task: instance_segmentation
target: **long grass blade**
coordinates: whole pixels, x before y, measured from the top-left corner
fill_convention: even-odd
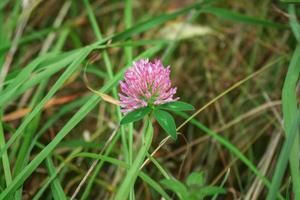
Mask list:
[[[293,120],[292,125],[288,131],[287,132],[287,137],[280,152],[279,158],[277,162],[270,189],[267,198],[267,200],[272,200],[276,198],[276,192],[279,191],[280,184],[286,168],[288,163],[289,156],[296,140],[295,139],[298,133],[298,129],[300,122],[300,111],[298,111],[297,117]],[[294,190],[295,194],[297,194],[297,191]],[[300,189],[296,188],[296,190]]]

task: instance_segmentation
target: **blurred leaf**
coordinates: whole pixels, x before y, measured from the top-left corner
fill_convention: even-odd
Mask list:
[[[129,113],[124,116],[120,123],[121,125],[137,121],[141,119],[145,116],[151,112],[151,108],[149,107],[144,107],[133,111]]]
[[[187,197],[188,200],[201,200],[204,199],[200,197],[192,193],[193,194],[189,193]]]
[[[300,0],[279,0],[284,3],[288,3],[299,4],[300,2]]]
[[[158,106],[159,109],[164,109],[174,111],[181,111],[194,110],[194,107],[191,105],[187,103],[180,101],[173,101],[175,102],[171,102],[163,104]]]
[[[210,27],[205,26],[188,24],[184,23],[172,23],[174,24],[169,24],[165,27],[161,29],[159,33],[160,37],[165,39],[172,40],[181,40],[195,37],[199,36],[208,35],[212,35],[221,36],[220,33],[218,33],[210,28]]]
[[[214,186],[208,186],[206,187],[205,187],[198,191],[197,194],[198,197],[202,197],[211,196],[217,194],[225,194],[226,192],[227,191],[223,188]]]
[[[9,1],[10,0],[2,0],[0,3],[0,10],[1,10],[6,6]]]
[[[236,12],[226,9],[213,7],[208,7],[208,6],[203,8],[203,12],[206,13],[210,13],[215,15],[216,16],[221,18],[222,19],[231,20],[229,21],[239,22],[252,25],[257,25],[269,27],[278,28],[287,28],[289,27],[283,24],[277,23],[264,19],[260,19],[254,16],[249,16]]]
[[[145,31],[155,26],[166,22],[175,18],[179,16],[187,13],[195,9],[202,9],[200,8],[208,2],[197,2],[181,9],[175,11],[171,13],[163,14],[156,17],[153,17],[148,20],[145,20],[136,24],[137,25],[130,27],[132,28],[127,29],[123,32],[121,32],[115,35],[110,38],[108,38],[105,40],[112,39],[112,42],[123,40],[124,40],[137,34]]]
[[[163,129],[175,140],[177,139],[176,126],[175,122],[173,118],[168,112],[160,110],[154,110],[154,116],[155,118]]]
[[[203,172],[195,172],[191,173],[188,177],[186,182],[188,186],[192,186],[195,185],[199,186],[203,185],[204,181],[204,179]]]
[[[81,147],[88,148],[102,148],[104,143],[105,142],[91,141],[86,141],[82,139],[78,139],[77,141],[77,139],[73,140],[70,139],[62,142],[57,146],[61,147],[66,148],[75,148],[79,146]]]
[[[161,181],[161,182],[166,188],[172,190],[175,194],[176,192],[177,196],[181,199],[184,199],[184,197],[187,197],[188,193],[187,189],[185,185],[179,181],[174,179],[165,179]]]

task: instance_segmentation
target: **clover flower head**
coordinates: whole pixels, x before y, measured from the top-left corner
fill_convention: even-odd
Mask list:
[[[163,104],[169,102],[175,101],[179,98],[173,98],[176,92],[176,87],[171,88],[170,73],[170,68],[169,66],[165,68],[160,60],[156,59],[153,63],[147,59],[142,59],[133,63],[133,64],[125,73],[124,77],[124,81],[120,81],[120,87],[121,91],[119,94],[120,100],[121,112],[126,114],[127,113],[140,108],[148,106],[152,107],[156,105]]]

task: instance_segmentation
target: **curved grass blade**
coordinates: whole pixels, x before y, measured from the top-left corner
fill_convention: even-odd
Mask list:
[[[222,19],[226,19],[232,21],[248,24],[253,25],[258,25],[268,27],[283,29],[287,29],[289,27],[288,26],[263,19],[258,19],[258,18],[245,15],[241,14],[242,13],[233,12],[229,10],[221,8],[213,7],[209,7],[207,6],[202,9],[202,10],[204,13],[208,13],[213,14]]]
[[[50,56],[51,55],[44,55],[46,56],[42,56],[32,62],[28,65],[20,72],[17,75],[6,88],[2,91],[0,91],[0,106],[3,106],[4,103],[7,102],[11,101],[12,96],[14,95],[16,90],[23,84],[25,83],[30,76],[34,69],[36,69],[40,63]]]
[[[26,91],[30,88],[46,79],[52,75],[68,65],[78,58],[83,51],[78,51],[78,53],[75,53],[68,56],[59,60],[55,63],[52,63],[43,68],[44,70],[39,73],[35,74],[34,76],[29,79],[28,79],[32,73],[28,73],[30,72],[37,67],[42,62],[44,57],[40,58],[37,59],[30,64],[25,67],[11,83],[11,84],[6,87],[0,94],[0,106],[2,106],[6,103],[11,101]],[[58,56],[53,57],[58,58]]]

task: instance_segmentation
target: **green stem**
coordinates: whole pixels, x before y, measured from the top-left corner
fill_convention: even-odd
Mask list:
[[[126,0],[125,2],[124,17],[125,21],[125,25],[126,29],[127,29],[131,28],[132,24],[132,1],[130,0]],[[128,65],[132,60],[132,47],[130,46],[126,47],[125,48],[125,55],[127,63]]]
[[[124,181],[121,184],[118,190],[114,199],[117,200],[125,200],[127,199],[132,187],[133,187],[143,162],[151,145],[153,134],[153,128],[151,123],[148,119],[146,126],[144,139],[141,147],[135,159],[127,172],[127,176],[126,174]]]
[[[124,22],[126,29],[128,29],[132,27],[132,0],[125,0],[124,17]],[[133,131],[134,131],[133,127],[133,123],[130,123],[128,126],[128,133],[127,137],[128,143],[128,162],[131,166],[132,165],[133,159]],[[133,56],[132,51],[132,46],[128,46],[124,48],[125,54],[125,63],[128,64],[132,63]],[[130,200],[134,200],[135,199],[134,192],[134,188],[131,188],[130,196]],[[131,40],[127,40],[130,42],[131,42]]]

